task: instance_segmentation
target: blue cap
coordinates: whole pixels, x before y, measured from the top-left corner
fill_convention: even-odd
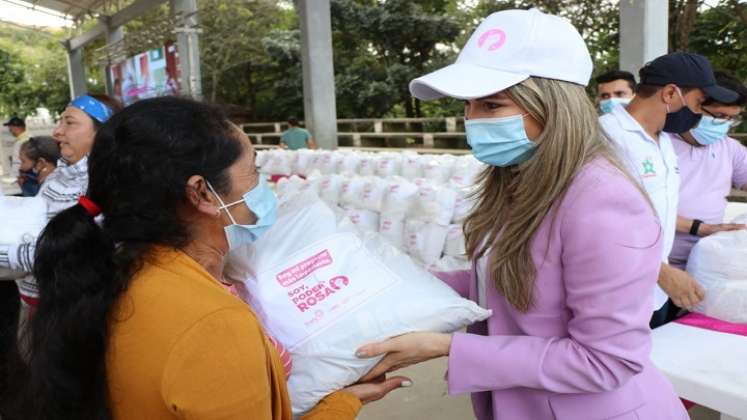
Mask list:
[[[100,101],[88,95],[82,95],[71,101],[69,105],[77,108],[83,111],[92,118],[101,123],[105,123],[113,114],[112,110],[106,105]]]

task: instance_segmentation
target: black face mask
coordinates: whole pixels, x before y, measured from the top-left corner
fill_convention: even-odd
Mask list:
[[[702,117],[702,114],[697,114],[691,111],[686,104],[679,111],[666,114],[665,125],[663,129],[664,132],[677,134],[686,132],[697,126]]]

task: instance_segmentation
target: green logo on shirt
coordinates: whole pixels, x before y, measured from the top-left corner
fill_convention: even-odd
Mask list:
[[[656,173],[653,162],[652,162],[651,158],[647,158],[642,164],[643,164],[643,169],[644,171],[643,175],[656,175]]]

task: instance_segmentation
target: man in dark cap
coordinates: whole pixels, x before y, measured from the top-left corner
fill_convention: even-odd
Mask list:
[[[626,107],[618,106],[600,118],[601,125],[608,138],[617,144],[622,158],[632,176],[637,179],[648,194],[661,221],[663,246],[662,267],[657,286],[654,292],[654,303],[651,327],[655,328],[674,319],[677,310],[670,302],[688,310],[704,298],[704,289],[687,273],[668,264],[668,258],[673,246],[677,221],[678,198],[680,181],[677,157],[672,144],[672,134],[689,131],[699,123],[703,113],[702,104],[710,98],[719,102],[729,102],[737,99],[737,93],[717,85],[711,65],[705,57],[695,54],[678,52],[659,57],[644,66],[639,72],[639,82],[635,97]]]

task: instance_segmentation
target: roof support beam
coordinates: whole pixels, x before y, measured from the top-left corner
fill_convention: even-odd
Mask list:
[[[138,0],[115,14],[107,18],[107,22],[100,22],[92,29],[80,35],[70,39],[67,44],[68,50],[76,50],[84,46],[107,33],[108,28],[117,28],[134,19],[144,14],[148,11],[164,2],[166,0]]]
[[[659,0],[621,0],[619,4],[620,10],[620,69],[637,74],[639,69],[648,62],[668,52],[668,2]]]
[[[303,77],[304,119],[306,128],[312,132],[314,140],[323,149],[337,149],[338,145],[336,118],[336,104],[332,41],[330,0],[296,0],[296,8],[299,13],[301,36]]]

